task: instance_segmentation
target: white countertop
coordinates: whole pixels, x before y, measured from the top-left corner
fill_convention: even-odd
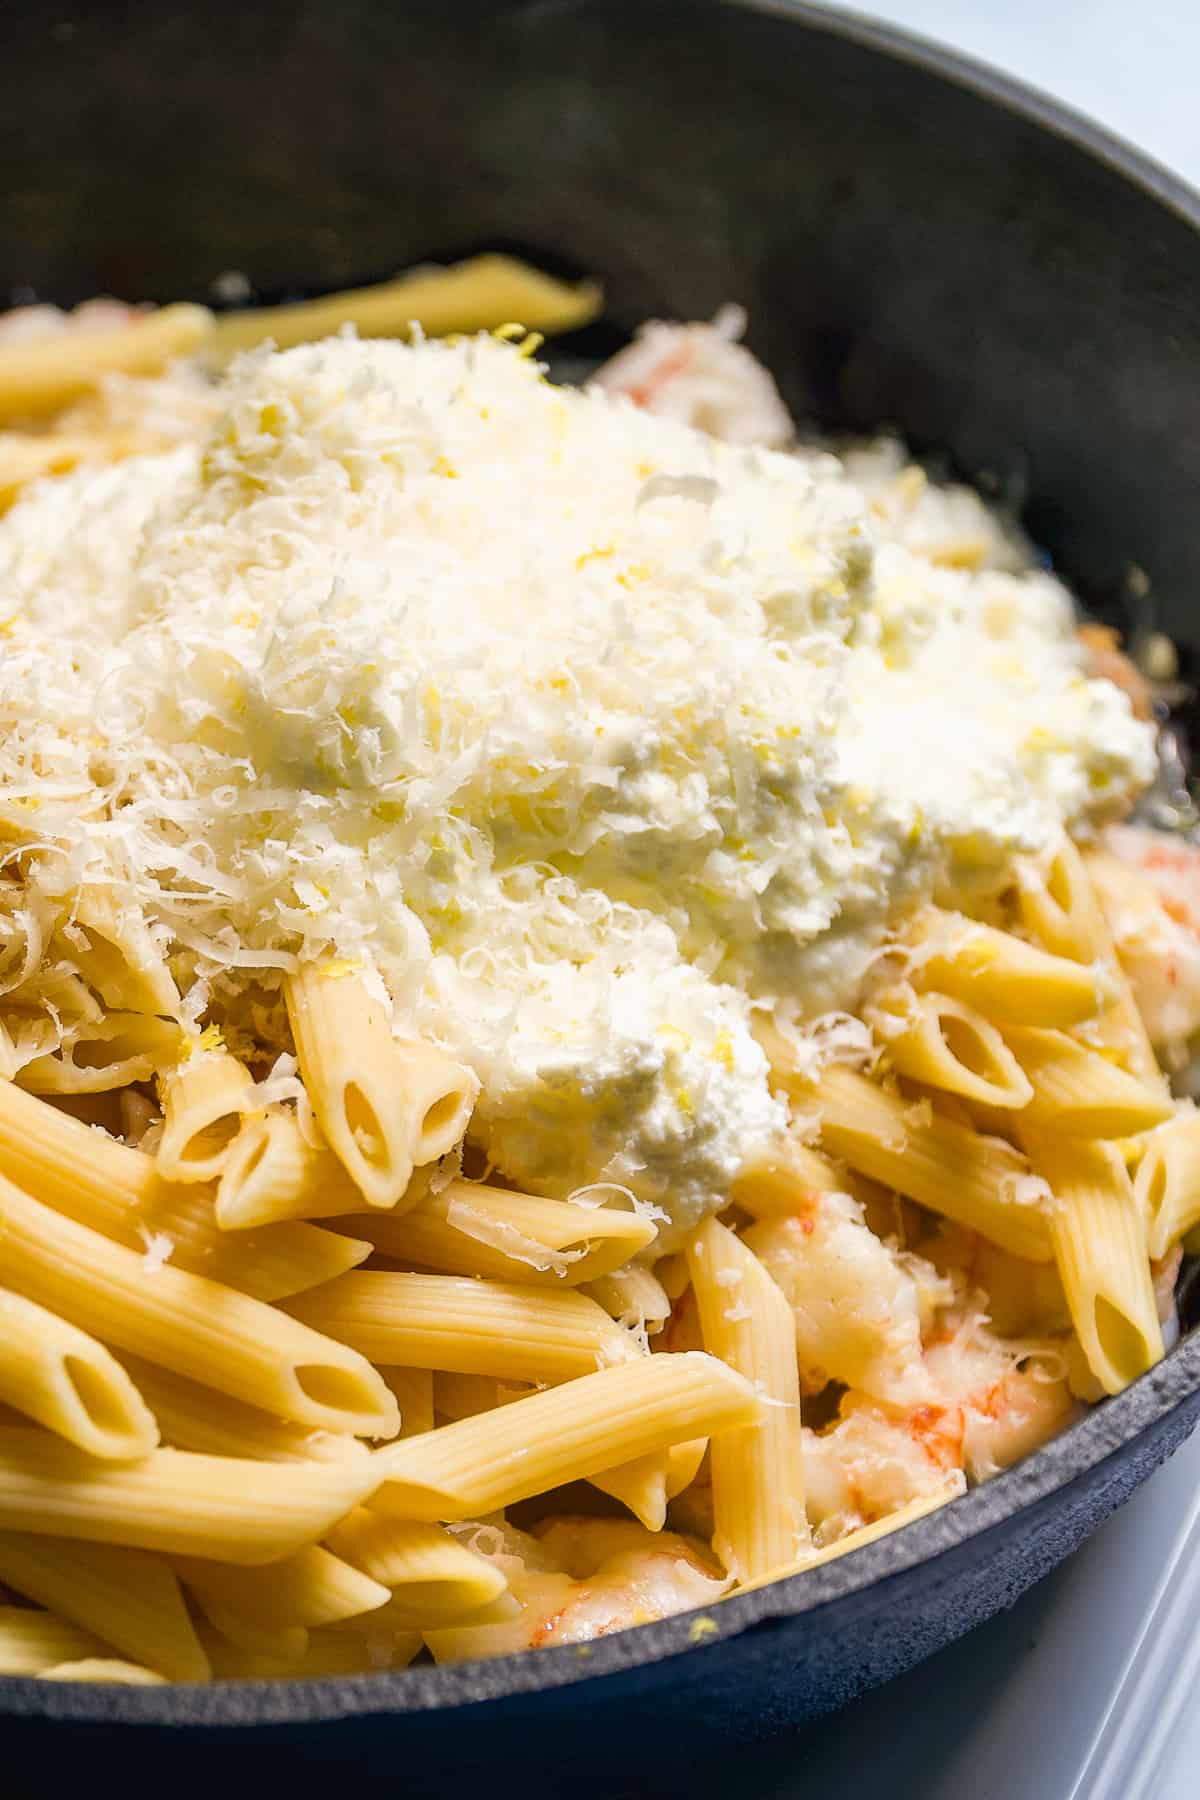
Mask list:
[[[788,1739],[711,1764],[695,1790],[732,1792],[764,1800],[835,1796],[840,1800],[1196,1800],[1200,1787],[1200,1705],[1185,1705],[1169,1739],[1156,1743],[1153,1722],[1166,1680],[1156,1669],[1130,1764],[1114,1759],[1114,1729],[1155,1646],[1147,1623],[1160,1587],[1169,1594],[1179,1570],[1164,1576],[1187,1531],[1200,1487],[1200,1432],[1073,1559],[1009,1611],[900,1680]],[[847,7],[954,46],[1029,82],[1093,117],[1200,187],[1200,108],[1195,93],[1200,60],[1200,0],[900,0]],[[1200,1656],[1200,1621],[1191,1642]]]
[[[1196,77],[1200,62],[1200,4],[1195,0],[991,0],[876,0],[852,6],[826,0],[833,8],[883,20],[930,39],[941,41],[1041,88],[1109,127],[1200,188],[1200,110],[1196,97]]]

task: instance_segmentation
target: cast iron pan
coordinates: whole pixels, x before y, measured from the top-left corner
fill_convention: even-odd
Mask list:
[[[322,289],[452,253],[513,243],[552,266],[601,274],[609,297],[606,325],[565,350],[596,354],[647,316],[704,317],[729,298],[748,306],[752,344],[776,373],[796,413],[842,429],[897,423],[917,449],[947,454],[967,475],[1024,493],[1029,528],[1096,611],[1118,616],[1132,567],[1149,576],[1160,624],[1188,645],[1200,581],[1200,203],[1176,181],[1100,131],[998,76],[885,29],[803,5],[545,0],[485,5],[460,0],[138,1],[74,9],[11,0],[0,21],[0,287],[69,302],[99,291],[135,298],[204,298],[219,271],[243,270],[263,297]],[[351,1768],[419,1794],[475,1778],[505,1792],[650,1792],[711,1745],[754,1737],[814,1715],[907,1668],[1014,1599],[1070,1551],[1187,1435],[1200,1411],[1200,1334],[1190,1332],[1160,1367],[1020,1466],[939,1513],[842,1561],[713,1608],[596,1642],[476,1665],[304,1683],[129,1690],[0,1681],[1,1753],[21,1795],[63,1792],[82,1765],[176,1792],[195,1775],[234,1784]]]

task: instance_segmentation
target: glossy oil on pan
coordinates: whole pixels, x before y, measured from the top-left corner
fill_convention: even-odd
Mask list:
[[[163,0],[60,11],[13,0],[0,16],[6,95],[0,118],[0,285],[67,303],[97,292],[149,299],[204,298],[221,270],[245,270],[263,297],[330,288],[482,247],[513,245],[548,265],[602,277],[607,319],[577,350],[596,355],[647,316],[706,317],[728,299],[749,309],[751,345],[775,372],[794,412],[840,428],[895,424],[914,445],[1025,498],[1028,528],[1100,616],[1120,619],[1133,568],[1149,578],[1160,626],[1178,637],[1194,670],[1200,588],[1200,206],[1188,190],[1103,133],[999,77],[882,28],[801,5],[591,0],[382,4],[377,0],[212,0],[204,9]],[[711,1609],[577,1646],[467,1666],[313,1682],[130,1689],[0,1681],[0,1742],[18,1794],[52,1792],[107,1761],[128,1781],[251,1780],[360,1767],[418,1794],[479,1778],[494,1792],[650,1792],[678,1760],[812,1716],[907,1668],[1007,1604],[1069,1552],[1185,1437],[1200,1412],[1200,1335],[1192,1331],[1157,1369],[990,1486],[855,1555]]]

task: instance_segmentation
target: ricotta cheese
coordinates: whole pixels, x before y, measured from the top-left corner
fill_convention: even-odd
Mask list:
[[[260,1038],[280,1029],[270,990],[301,954],[358,960],[391,994],[398,1028],[430,1035],[474,1068],[483,1084],[475,1129],[499,1169],[551,1195],[610,1180],[665,1209],[673,1235],[722,1203],[736,1167],[783,1123],[751,1025],[753,1008],[781,1007],[800,1022],[849,1003],[887,927],[935,889],[961,894],[997,882],[1014,855],[1123,811],[1152,774],[1152,738],[1115,687],[1082,676],[1069,597],[1055,579],[1004,554],[978,568],[940,567],[833,455],[729,445],[604,393],[558,390],[513,346],[486,339],[409,346],[348,338],[243,359],[225,380],[214,422],[195,444],[37,485],[1,521],[0,822],[6,838],[44,847],[35,878],[50,896],[109,879],[165,947],[193,1018],[253,1016]]]

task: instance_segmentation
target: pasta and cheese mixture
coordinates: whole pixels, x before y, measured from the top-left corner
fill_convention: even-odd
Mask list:
[[[567,330],[595,311],[596,295],[490,257],[278,314],[28,308],[0,319],[0,1673],[143,1682],[330,1674],[583,1641],[809,1567],[915,1518],[1018,1459],[1163,1356],[1183,1238],[1200,1223],[1200,1115],[1169,1088],[1200,1030],[1200,862],[1189,844],[1127,821],[1156,771],[1155,731],[1130,664],[1079,630],[1073,601],[1012,524],[966,489],[935,484],[890,439],[839,452],[802,444],[770,377],[740,344],[733,308],[710,326],[651,325],[583,390],[551,384],[526,326]]]

